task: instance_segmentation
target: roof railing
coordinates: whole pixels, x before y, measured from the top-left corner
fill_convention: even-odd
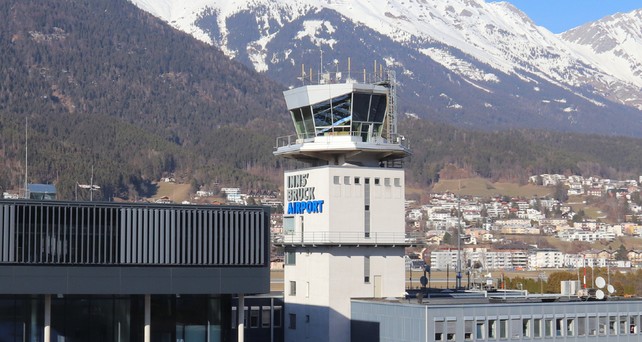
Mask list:
[[[284,245],[381,245],[413,245],[423,243],[423,234],[419,233],[383,232],[367,232],[361,231],[339,232],[326,232],[302,232],[287,233],[283,234],[282,238],[276,239]]]

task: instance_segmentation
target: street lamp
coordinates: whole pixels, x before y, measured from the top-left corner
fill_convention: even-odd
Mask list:
[[[540,281],[540,290],[542,296],[543,294],[543,281],[548,279],[545,272],[540,272],[538,276],[538,277]]]
[[[93,201],[93,193],[94,191],[98,191],[102,188],[100,186],[92,184],[78,184],[77,182],[77,187],[83,189],[89,189],[90,193],[90,201]],[[76,195],[76,201],[77,199],[77,193]]]
[[[81,184],[77,183],[76,194],[76,200],[78,200],[77,195],[77,188],[85,189],[89,189],[90,193],[90,201],[93,201],[93,193],[94,191],[98,191],[102,188],[100,186],[93,184],[94,168],[92,164],[92,171],[90,180],[90,184]]]
[[[462,275],[461,273],[462,269],[461,264],[461,198],[458,198],[458,211],[457,209],[458,216],[457,239],[457,248],[456,279],[456,289],[461,289],[461,279]]]

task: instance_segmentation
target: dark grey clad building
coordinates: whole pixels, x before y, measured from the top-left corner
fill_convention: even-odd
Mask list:
[[[243,302],[244,294],[269,293],[269,207],[157,205],[116,203],[0,200],[0,341],[230,341],[236,334],[232,328],[232,296]]]

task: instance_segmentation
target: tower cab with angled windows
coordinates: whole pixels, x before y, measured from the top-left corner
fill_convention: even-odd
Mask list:
[[[283,92],[294,126],[296,135],[278,138],[275,155],[302,161],[305,167],[286,171],[284,175],[284,233],[283,244],[285,251],[284,299],[285,341],[350,341],[350,298],[367,297],[395,297],[403,295],[405,290],[403,249],[407,246],[404,219],[405,180],[401,160],[410,153],[396,129],[394,72],[386,72],[371,83],[333,83],[308,85]]]

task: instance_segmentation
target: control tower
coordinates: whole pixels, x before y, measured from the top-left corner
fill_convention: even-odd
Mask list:
[[[404,216],[405,182],[401,160],[410,153],[396,129],[394,73],[390,72],[373,83],[331,83],[304,86],[283,92],[297,134],[278,138],[275,155],[302,161],[306,166],[298,169],[286,171],[284,175],[284,233],[283,246],[285,250],[284,293],[285,303],[284,327],[286,341],[350,341],[350,299],[361,297],[400,297],[405,291],[403,250],[407,245]]]

